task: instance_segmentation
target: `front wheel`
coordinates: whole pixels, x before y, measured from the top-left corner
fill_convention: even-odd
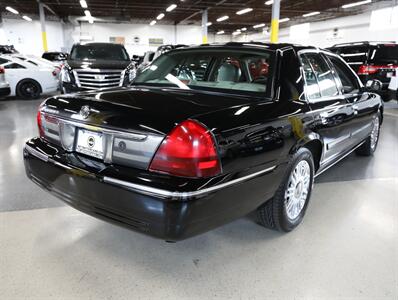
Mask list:
[[[268,228],[286,232],[291,231],[301,223],[306,211],[312,190],[314,177],[314,165],[312,153],[307,148],[301,148],[292,158],[287,171],[281,184],[272,199],[268,201],[258,209],[258,213],[260,224]]]
[[[379,112],[372,122],[372,130],[370,135],[366,140],[364,144],[359,147],[356,151],[356,154],[362,156],[369,156],[373,155],[376,150],[378,144],[380,132],[381,117]]]

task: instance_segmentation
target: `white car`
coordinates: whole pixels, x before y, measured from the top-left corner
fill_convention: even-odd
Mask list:
[[[0,66],[4,67],[6,79],[10,86],[11,91],[10,96],[17,96],[23,99],[35,99],[39,98],[41,94],[51,93],[56,91],[59,87],[57,70],[53,66],[31,62],[28,60],[23,60],[12,55],[0,55]]]

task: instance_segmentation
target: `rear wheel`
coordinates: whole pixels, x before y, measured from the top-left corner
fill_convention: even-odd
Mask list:
[[[356,154],[358,155],[365,156],[369,156],[373,155],[376,150],[378,144],[380,131],[380,123],[381,118],[380,117],[380,113],[378,113],[372,122],[372,131],[370,135],[366,140],[365,143],[356,150]]]
[[[291,231],[301,223],[305,213],[312,191],[314,175],[314,165],[312,153],[307,148],[301,148],[293,157],[289,164],[288,169],[280,186],[272,199],[259,208],[258,212],[260,224],[268,228],[286,232]]]
[[[39,98],[41,93],[41,89],[40,84],[36,81],[32,79],[24,79],[17,84],[16,91],[17,96],[21,98],[22,99],[35,99]]]

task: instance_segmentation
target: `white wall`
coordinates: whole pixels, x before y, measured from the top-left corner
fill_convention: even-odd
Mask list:
[[[81,36],[92,37],[89,41],[98,42],[109,42],[109,37],[125,37],[126,44],[125,45],[130,54],[142,54],[149,50],[156,50],[157,46],[149,46],[149,38],[162,38],[165,44],[197,44],[201,43],[201,26],[181,25],[177,26],[169,25],[160,25],[150,26],[147,24],[132,24],[98,23],[91,24],[84,22],[80,25],[64,24],[57,22],[47,21],[46,24],[48,47],[50,51],[69,51],[72,45],[80,41]],[[13,44],[16,49],[22,53],[40,55],[43,53],[40,22],[36,21],[28,22],[24,20],[12,19],[3,18],[2,26],[0,28],[0,44]],[[140,37],[140,43],[134,43],[134,37]]]
[[[130,54],[138,54],[140,55],[149,50],[156,50],[157,46],[153,46],[149,45],[149,38],[161,38],[165,44],[197,44],[201,43],[201,26],[189,26],[181,25],[177,26],[169,25],[159,25],[151,26],[147,24],[123,24],[101,23],[98,22],[93,24],[81,23],[80,32],[74,32],[74,34],[78,40],[79,35],[92,37],[91,41],[98,42],[109,42],[110,37],[125,37],[125,47]],[[134,37],[138,37],[140,41],[137,43],[134,42]]]
[[[0,36],[0,44],[13,44],[17,50],[21,52],[21,53],[32,54],[40,56],[43,52],[41,29],[40,22],[36,21],[29,22],[24,20],[8,19],[3,18],[2,26]],[[48,46],[50,51],[60,51],[64,44],[64,40],[62,24],[59,22],[48,21],[46,25]]]
[[[282,42],[296,43],[316,46],[321,47],[328,47],[338,43],[362,41],[398,41],[398,28],[393,28],[373,31],[369,29],[370,25],[371,12],[353,16],[338,18],[330,20],[318,22],[314,22],[310,24],[310,32],[307,38],[299,37],[295,38],[290,36],[290,27],[280,29],[280,36],[279,41]],[[258,41],[269,42],[269,34],[263,33],[257,33],[259,34],[243,35],[232,38],[235,41]],[[334,29],[337,28],[338,32],[337,36],[334,36]]]

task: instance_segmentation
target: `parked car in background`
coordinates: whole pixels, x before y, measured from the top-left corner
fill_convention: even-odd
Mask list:
[[[10,86],[11,91],[10,96],[17,96],[23,99],[38,99],[42,93],[43,94],[55,92],[58,88],[58,82],[56,70],[52,67],[33,63],[28,60],[24,60],[16,57],[13,55],[0,55],[0,64],[5,70],[5,77]]]
[[[42,58],[50,61],[62,64],[63,62],[67,60],[68,54],[63,52],[45,52],[44,54],[43,52]]]
[[[3,66],[0,66],[0,98],[2,98],[8,96],[11,92],[11,90],[9,85],[5,78],[5,70]]]
[[[381,95],[384,101],[389,101],[390,99],[388,91],[388,86],[396,68],[398,68],[398,45],[394,42],[358,42],[356,43],[352,43],[338,44],[328,49],[329,50],[340,55],[354,70],[359,76],[364,84],[366,85],[369,80],[375,80],[379,81],[380,91],[376,92]]]
[[[32,55],[24,55],[17,53],[19,54],[12,54],[13,57],[17,58],[35,65],[35,66],[39,66],[47,68],[53,68],[58,78],[59,75],[62,67],[62,64],[58,62],[54,62]]]
[[[18,53],[18,52],[14,47],[13,45],[0,45],[0,54],[11,54]]]
[[[127,52],[123,45],[110,43],[88,43],[86,44],[75,44],[72,48],[71,52],[67,60],[62,67],[60,79],[62,92],[65,93],[96,89],[117,87],[126,86],[130,84],[135,77],[136,72],[135,68],[135,64],[131,61]]]
[[[303,47],[287,44],[231,43],[223,45],[209,45],[173,50],[159,57],[135,79],[132,88],[121,88],[52,97],[40,106],[37,117],[40,137],[29,139],[25,146],[24,158],[27,175],[31,180],[75,208],[99,218],[169,241],[181,240],[210,230],[256,210],[263,226],[287,232],[293,230],[303,220],[313,187],[314,178],[354,151],[360,155],[372,155],[376,150],[383,117],[383,104],[379,95],[369,92],[349,66],[338,55],[311,47]]]

